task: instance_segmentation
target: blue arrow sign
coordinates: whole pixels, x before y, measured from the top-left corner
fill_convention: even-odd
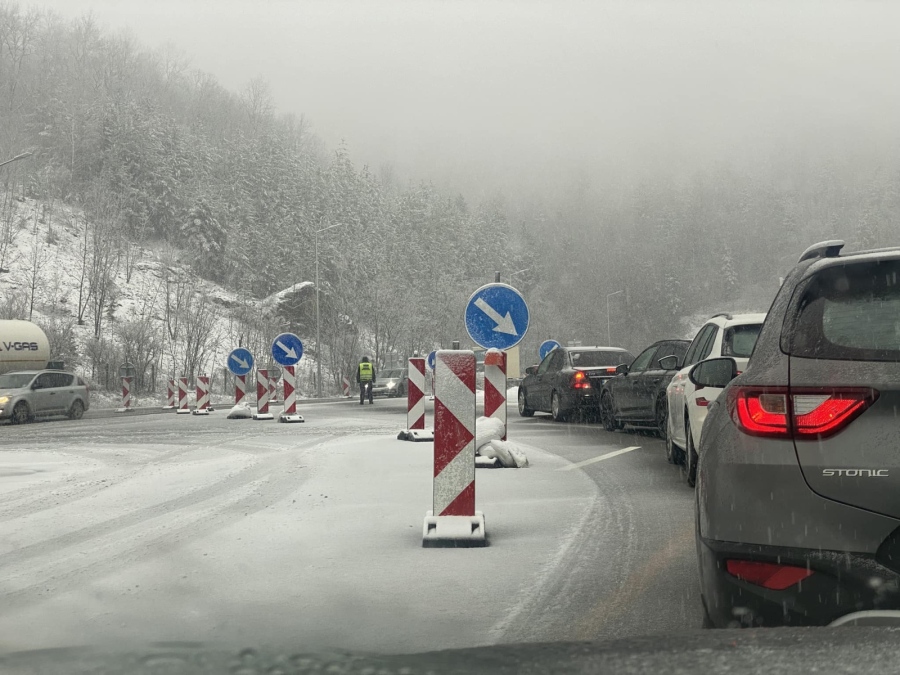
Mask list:
[[[227,362],[227,367],[232,374],[239,376],[245,375],[253,369],[254,363],[254,358],[251,352],[244,348],[235,348],[229,355]]]
[[[279,364],[283,366],[289,366],[294,365],[301,360],[303,353],[303,344],[299,337],[291,333],[283,333],[276,337],[271,346],[271,352],[274,360]]]
[[[539,356],[542,361],[552,350],[553,350],[561,346],[557,341],[550,339],[541,343],[539,350]]]
[[[436,364],[436,351],[431,351],[426,358],[426,365],[428,369],[434,371]]]
[[[527,305],[522,295],[513,287],[500,283],[491,283],[480,288],[470,297],[465,310],[465,321],[468,334],[475,343],[485,348],[509,349],[519,343],[524,337],[527,331],[530,317]]]

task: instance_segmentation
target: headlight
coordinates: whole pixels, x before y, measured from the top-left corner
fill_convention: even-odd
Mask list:
[[[386,384],[386,387],[390,389],[395,387],[396,386],[394,382],[390,382]]]
[[[10,399],[8,396],[4,396],[0,397],[0,405],[6,404]]]

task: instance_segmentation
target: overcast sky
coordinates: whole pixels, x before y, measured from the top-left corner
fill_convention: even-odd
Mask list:
[[[900,104],[900,2],[723,2],[577,2],[380,0],[311,2],[282,0],[48,0],[24,3],[52,8],[66,17],[92,11],[99,22],[112,30],[127,28],[149,48],[172,42],[198,68],[213,73],[228,89],[241,90],[254,75],[267,78],[279,109],[305,115],[330,146],[344,138],[356,158],[375,167],[391,162],[404,177],[424,177],[465,189],[533,183],[585,171],[612,174],[650,167],[700,167],[723,161],[738,165],[766,158],[777,148],[824,145],[848,137],[883,146],[896,143]]]

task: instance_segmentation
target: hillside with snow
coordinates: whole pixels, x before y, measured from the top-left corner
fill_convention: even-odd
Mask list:
[[[266,346],[280,329],[279,304],[313,287],[312,282],[300,282],[259,301],[198,277],[191,269],[190,253],[165,245],[150,247],[110,239],[108,231],[101,237],[79,209],[58,205],[50,212],[44,202],[21,198],[13,201],[0,225],[0,318],[30,320],[42,327],[51,342],[51,356],[88,379],[102,400],[102,390],[118,390],[118,367],[127,361],[138,369],[135,388],[139,398],[162,399],[167,377],[209,374],[214,392],[228,393],[233,385],[225,369],[228,352],[239,345],[250,347],[260,365],[270,360]],[[300,364],[300,394],[311,394],[315,362],[307,354]]]

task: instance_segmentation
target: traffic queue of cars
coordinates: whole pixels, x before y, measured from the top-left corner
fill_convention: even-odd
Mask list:
[[[592,393],[606,430],[620,429],[626,423],[655,429],[666,441],[667,460],[682,464],[687,483],[696,486],[696,533],[702,603],[709,626],[826,625],[834,621],[879,622],[879,610],[900,610],[900,454],[896,449],[900,426],[900,247],[844,254],[842,241],[826,241],[808,248],[784,280],[767,314],[717,315],[708,320],[689,344],[671,339],[654,344],[628,364],[623,364]],[[520,390],[520,413],[529,414],[535,375],[527,375]]]

